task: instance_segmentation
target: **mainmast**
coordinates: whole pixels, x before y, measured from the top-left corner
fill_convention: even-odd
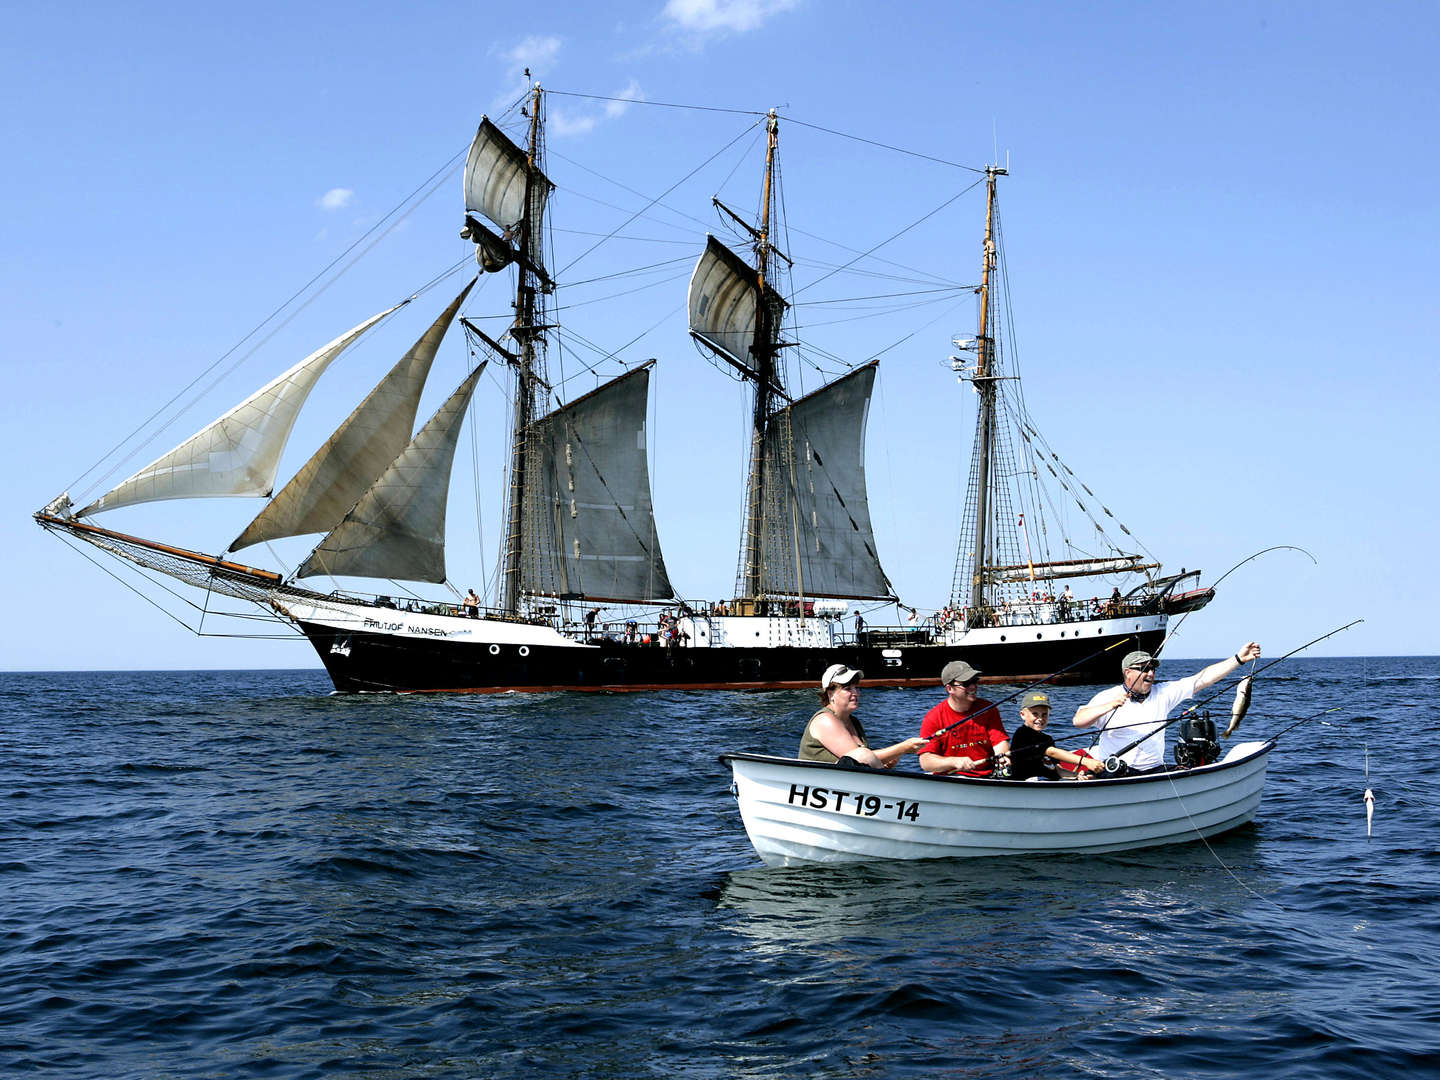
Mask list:
[[[749,477],[741,595],[746,598],[758,598],[761,588],[763,515],[767,477],[765,466],[765,434],[774,399],[777,328],[774,324],[774,315],[765,299],[771,248],[769,237],[775,156],[778,144],[778,115],[772,107],[767,120],[768,136],[760,224],[755,234],[758,284],[754,339],[751,348],[755,374],[755,397],[752,418],[752,445]]]
[[[992,276],[997,264],[994,224],[997,176],[1008,175],[1008,170],[990,164],[986,169],[987,183],[987,209],[980,297],[979,323],[976,344],[976,367],[973,383],[980,398],[978,437],[978,482],[970,606],[972,611],[978,611],[986,605],[985,568],[993,561],[987,558],[990,481],[993,465],[996,412],[996,386],[994,344],[990,295]]]
[[[526,440],[535,412],[538,386],[544,381],[536,369],[538,339],[543,339],[544,326],[537,323],[537,283],[531,268],[541,266],[541,230],[537,219],[535,186],[540,154],[542,89],[537,83],[531,91],[529,141],[526,156],[524,212],[520,222],[519,248],[524,257],[517,261],[516,317],[510,333],[520,343],[520,354],[513,359],[516,381],[510,476],[507,504],[505,553],[501,600],[504,613],[517,614],[520,606],[522,538],[527,480]]]

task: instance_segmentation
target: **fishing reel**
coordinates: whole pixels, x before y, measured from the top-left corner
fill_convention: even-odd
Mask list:
[[[1179,725],[1177,742],[1174,748],[1175,763],[1182,768],[1193,768],[1209,764],[1219,759],[1220,751],[1216,728],[1208,710],[1199,716],[1188,716],[1182,719]]]

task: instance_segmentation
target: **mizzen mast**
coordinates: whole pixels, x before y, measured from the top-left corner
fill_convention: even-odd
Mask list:
[[[991,562],[987,548],[990,538],[988,525],[990,483],[993,467],[996,415],[996,385],[994,339],[991,329],[992,316],[990,298],[992,279],[997,263],[994,223],[997,177],[1009,174],[1008,170],[992,165],[986,167],[987,185],[987,209],[980,297],[979,325],[975,347],[977,360],[973,384],[980,398],[978,429],[978,482],[976,506],[975,537],[972,568],[971,611],[978,611],[986,605],[986,568]]]
[[[750,349],[755,371],[755,396],[752,417],[752,447],[747,492],[746,527],[740,596],[756,600],[762,591],[763,527],[767,473],[765,466],[765,436],[776,392],[777,315],[766,301],[766,287],[772,247],[769,240],[775,155],[778,144],[778,116],[772,107],[767,118],[767,145],[760,224],[755,234],[758,288],[754,338]]]

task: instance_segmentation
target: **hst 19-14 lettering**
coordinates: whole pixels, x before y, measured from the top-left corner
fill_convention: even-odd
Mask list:
[[[791,784],[788,803],[812,809],[870,817],[893,812],[896,820],[919,821],[919,803],[901,799],[885,800],[878,796],[805,785]]]

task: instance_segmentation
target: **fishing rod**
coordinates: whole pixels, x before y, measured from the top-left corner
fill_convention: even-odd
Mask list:
[[[984,711],[995,710],[998,716],[1000,707],[1007,704],[1038,686],[1046,685],[1067,672],[1100,656],[1126,642],[1138,643],[1138,639],[1132,635],[1121,638],[1085,657],[1037,681],[1022,687],[998,703],[993,703]],[[926,746],[977,715],[972,713],[932,734],[927,740]]]
[[[1213,701],[1232,688],[1226,687],[1211,696],[1193,704],[1175,717],[1169,718],[1140,737],[1105,759],[1105,767],[1107,774],[1119,772],[1124,763],[1120,759],[1144,742]],[[1298,647],[1244,677],[1254,680],[1265,671],[1299,652],[1364,621],[1364,619],[1357,619]],[[1119,731],[1125,727],[1137,727],[1154,722],[1147,720],[1115,728]],[[1122,701],[1116,705],[1109,715],[1113,714],[1126,703]]]
[[[1334,712],[1340,711],[1341,706],[1336,706],[1302,719],[1269,737],[1266,741],[1273,745],[1283,735],[1294,729]],[[1358,719],[1368,719],[1363,717]]]
[[[1309,552],[1305,549],[1294,545],[1275,545],[1261,550],[1241,560],[1219,577],[1208,588],[1212,591],[1231,574],[1247,563],[1269,552],[1279,550],[1297,550],[1311,558],[1313,563],[1318,564],[1318,560]],[[1154,655],[1158,656],[1185,622],[1193,611],[1186,611],[1177,622],[1174,628],[1170,630],[1155,651]]]

